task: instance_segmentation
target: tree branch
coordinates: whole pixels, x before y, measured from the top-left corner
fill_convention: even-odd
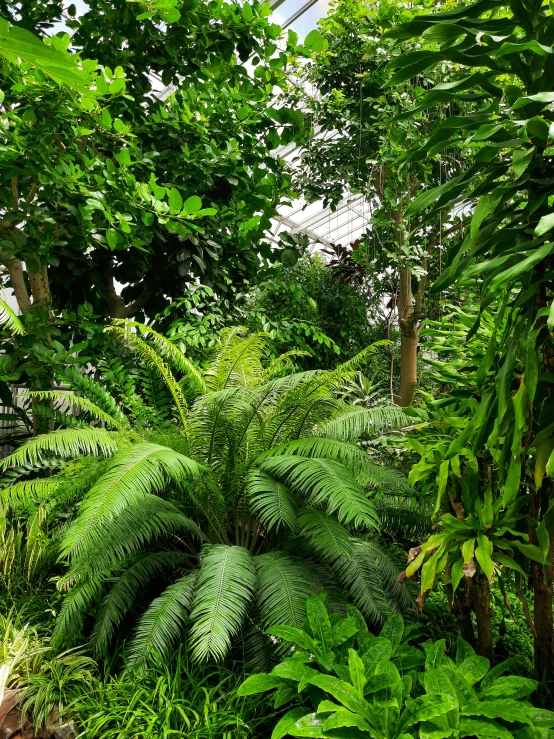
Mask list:
[[[14,257],[10,257],[0,250],[0,262],[5,266],[9,273],[11,285],[19,307],[22,313],[28,313],[31,309],[32,305],[24,278],[23,264],[20,260]]]

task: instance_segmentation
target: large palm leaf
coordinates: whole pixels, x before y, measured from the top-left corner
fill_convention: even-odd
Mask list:
[[[201,660],[210,657],[221,659],[229,649],[232,639],[243,625],[249,604],[252,600],[255,589],[256,577],[254,565],[251,554],[241,546],[212,545],[205,548],[202,556],[196,591],[192,607],[191,618],[192,623],[191,636],[194,658]]]

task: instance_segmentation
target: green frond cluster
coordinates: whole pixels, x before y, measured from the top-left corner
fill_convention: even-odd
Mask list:
[[[60,404],[62,410],[64,406],[68,406],[73,407],[80,411],[86,411],[92,419],[117,428],[130,428],[127,419],[115,418],[87,398],[62,390],[48,390],[46,391],[25,391],[21,394],[25,397],[35,398],[38,400],[45,400],[54,401]]]
[[[129,427],[129,421],[116,400],[111,393],[106,390],[103,383],[96,381],[91,377],[73,367],[65,367],[59,376],[61,380],[67,384],[69,389],[92,402],[112,419],[112,424],[122,427]]]
[[[21,320],[4,300],[0,299],[0,327],[4,326],[14,335],[24,335],[25,331]]]

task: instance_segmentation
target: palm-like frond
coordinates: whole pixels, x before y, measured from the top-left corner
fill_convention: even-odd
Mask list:
[[[276,551],[255,557],[255,563],[258,581],[257,598],[264,628],[277,624],[287,624],[298,628],[302,628],[306,613],[306,601],[308,597],[316,592],[314,580],[304,560],[278,551]]]
[[[262,461],[261,470],[278,479],[282,480],[294,491],[308,500],[310,505],[324,505],[330,515],[335,513],[339,521],[350,524],[356,527],[378,528],[378,520],[374,505],[349,470],[343,465],[331,460],[315,458],[305,458],[291,455],[291,456],[270,457]]]
[[[98,456],[111,456],[118,448],[117,438],[110,432],[104,429],[91,427],[84,429],[62,429],[48,434],[40,435],[29,440],[13,453],[0,462],[0,469],[5,469],[11,466],[33,466],[40,462],[49,453],[61,458],[77,457],[81,455]]]
[[[166,337],[155,331],[149,326],[138,322],[126,319],[112,319],[112,325],[128,330],[133,329],[155,346],[161,357],[167,360],[174,367],[184,374],[186,380],[196,394],[204,394],[206,391],[206,384],[202,375],[194,365],[178,347]]]
[[[17,505],[21,505],[28,506],[40,502],[45,503],[52,499],[60,486],[60,481],[55,478],[38,479],[16,482],[0,489],[0,501],[3,508],[12,508]]]
[[[400,536],[407,538],[422,539],[431,533],[433,507],[426,499],[419,496],[402,496],[387,494],[380,497],[376,502],[376,506],[381,524],[381,529],[384,533],[394,536]]]
[[[102,602],[96,621],[90,644],[95,654],[105,654],[115,630],[121,623],[125,615],[133,609],[139,593],[155,576],[167,576],[175,567],[183,562],[184,556],[181,552],[163,551],[146,555],[135,562],[119,576]]]
[[[191,617],[193,624],[191,631],[191,642],[193,646],[193,656],[200,661],[209,657],[221,659],[230,647],[232,638],[242,626],[255,589],[256,579],[255,570],[251,554],[241,546],[212,545],[205,548],[203,552]]]
[[[197,572],[191,572],[170,585],[160,596],[153,601],[139,621],[126,661],[128,671],[139,671],[144,669],[150,660],[158,661],[167,656],[171,648],[179,638],[184,628],[189,612],[193,597],[197,576]]]
[[[353,601],[370,623],[381,624],[393,611],[386,593],[383,588],[378,568],[383,565],[390,567],[390,563],[386,558],[378,557],[380,550],[367,542],[358,540],[352,540],[352,555],[339,557],[332,563],[332,571],[338,581],[342,583],[349,591]]]
[[[180,454],[169,448],[154,444],[145,443],[136,445],[116,456],[110,469],[94,486],[85,498],[79,516],[67,533],[62,545],[62,554],[76,556],[84,549],[91,551],[104,531],[98,527],[106,519],[116,523],[119,516],[128,511],[131,504],[135,505],[142,504],[147,495],[162,490],[167,484],[182,485],[191,478],[199,474],[202,468],[193,460]]]
[[[207,388],[214,391],[221,390],[233,386],[248,386],[253,387],[263,382],[265,372],[262,361],[266,351],[269,338],[267,334],[262,332],[254,334],[246,338],[242,338],[241,334],[244,330],[231,329],[225,336],[219,347],[214,360],[205,374]]]
[[[187,420],[187,401],[180,386],[170,368],[154,348],[136,334],[132,332],[131,327],[124,322],[123,326],[117,325],[109,325],[105,330],[116,336],[124,344],[130,346],[141,359],[154,367],[167,386],[171,393],[181,421],[184,433],[186,433],[188,425]]]
[[[91,580],[78,583],[65,597],[55,623],[51,641],[52,647],[57,648],[64,644],[72,646],[80,635],[86,615],[90,613],[91,609],[100,599],[105,589],[105,585],[102,576]]]
[[[247,478],[246,487],[250,500],[250,508],[268,530],[277,529],[283,525],[292,530],[296,529],[299,503],[297,496],[286,486],[265,473],[258,470],[252,470]]]
[[[0,299],[0,327],[5,326],[14,335],[22,335],[26,333],[20,319],[4,300]]]
[[[90,400],[98,407],[108,414],[112,418],[119,422],[120,427],[128,426],[129,422],[116,400],[106,389],[103,382],[96,381],[91,377],[73,367],[65,367],[59,374],[60,379],[66,383],[71,390]]]
[[[301,535],[306,538],[311,546],[326,563],[332,562],[338,557],[351,555],[353,550],[352,546],[351,535],[336,519],[322,511],[305,509],[298,512],[298,523]]]
[[[127,419],[121,420],[119,417],[115,418],[103,410],[87,398],[62,390],[47,390],[45,391],[25,391],[21,394],[25,397],[35,398],[38,400],[46,400],[55,401],[63,405],[72,406],[81,411],[85,411],[90,415],[92,419],[99,421],[116,428],[130,428]]]
[[[353,408],[344,404],[345,411],[322,423],[318,429],[318,435],[350,441],[354,441],[365,435],[375,435],[386,431],[397,430],[407,426],[410,422],[408,417],[402,409],[394,405],[377,406],[370,408]]]

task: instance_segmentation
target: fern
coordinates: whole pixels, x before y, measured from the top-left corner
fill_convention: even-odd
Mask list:
[[[12,335],[24,335],[25,331],[21,320],[4,300],[0,299],[0,327],[5,326]]]
[[[105,654],[115,630],[121,623],[125,615],[134,608],[139,593],[156,576],[166,577],[178,565],[183,563],[184,555],[180,552],[156,552],[140,558],[119,576],[103,600],[97,617],[90,644],[93,651],[96,655]]]
[[[104,456],[111,456],[118,448],[117,438],[108,430],[89,427],[85,429],[63,429],[44,435],[40,435],[29,440],[17,450],[0,462],[0,470],[15,466],[32,466],[41,462],[48,452],[62,458],[69,458],[83,455]]]
[[[306,613],[306,601],[308,597],[316,592],[314,580],[302,559],[276,551],[255,557],[255,563],[258,581],[258,587],[257,598],[263,624],[265,628],[277,624],[286,624],[298,628],[302,628]]]
[[[325,505],[329,514],[336,513],[338,520],[356,527],[378,528],[378,521],[374,505],[367,497],[364,491],[349,471],[343,465],[331,460],[293,456],[282,456],[266,459],[262,462],[261,470],[279,479],[280,478],[312,505]]]
[[[35,398],[38,400],[52,400],[62,404],[73,406],[81,411],[86,411],[95,420],[100,421],[108,425],[117,428],[128,428],[129,426],[127,419],[122,420],[118,417],[114,418],[107,413],[87,398],[75,395],[62,390],[48,390],[46,391],[25,391],[21,394],[25,397]]]
[[[388,405],[380,407],[367,408],[351,407],[347,406],[344,412],[321,424],[318,429],[318,435],[350,441],[356,440],[365,435],[373,435],[387,431],[401,429],[410,423],[408,416],[401,408],[393,405]]]
[[[13,508],[17,505],[29,506],[40,502],[45,503],[52,499],[60,486],[60,482],[54,478],[44,479],[39,479],[17,482],[0,489],[0,499],[3,509]]]
[[[167,657],[170,649],[180,637],[187,619],[195,588],[197,573],[193,571],[172,584],[157,598],[153,601],[140,619],[126,659],[127,671],[143,671],[150,660],[157,662]]]
[[[298,514],[298,523],[301,535],[306,538],[311,546],[326,564],[341,556],[350,556],[353,550],[352,546],[351,535],[336,519],[322,511],[309,510],[301,510]]]
[[[278,529],[282,524],[292,530],[296,530],[297,520],[297,512],[299,505],[298,499],[287,486],[275,480],[268,475],[258,470],[252,470],[246,482],[247,491],[250,498],[250,505],[253,512],[268,530]]]
[[[223,658],[229,648],[245,617],[248,605],[252,600],[256,581],[255,570],[251,555],[246,549],[238,546],[212,545],[204,550],[198,577],[197,588],[190,617],[193,624],[190,635],[194,659],[201,660],[211,657],[217,659]]]
[[[73,367],[65,367],[58,377],[67,384],[71,390],[92,401],[95,405],[106,413],[113,421],[117,422],[121,428],[129,425],[128,420],[115,399],[105,388],[103,383],[93,380],[90,376],[83,373]],[[128,378],[128,373],[124,370]]]

